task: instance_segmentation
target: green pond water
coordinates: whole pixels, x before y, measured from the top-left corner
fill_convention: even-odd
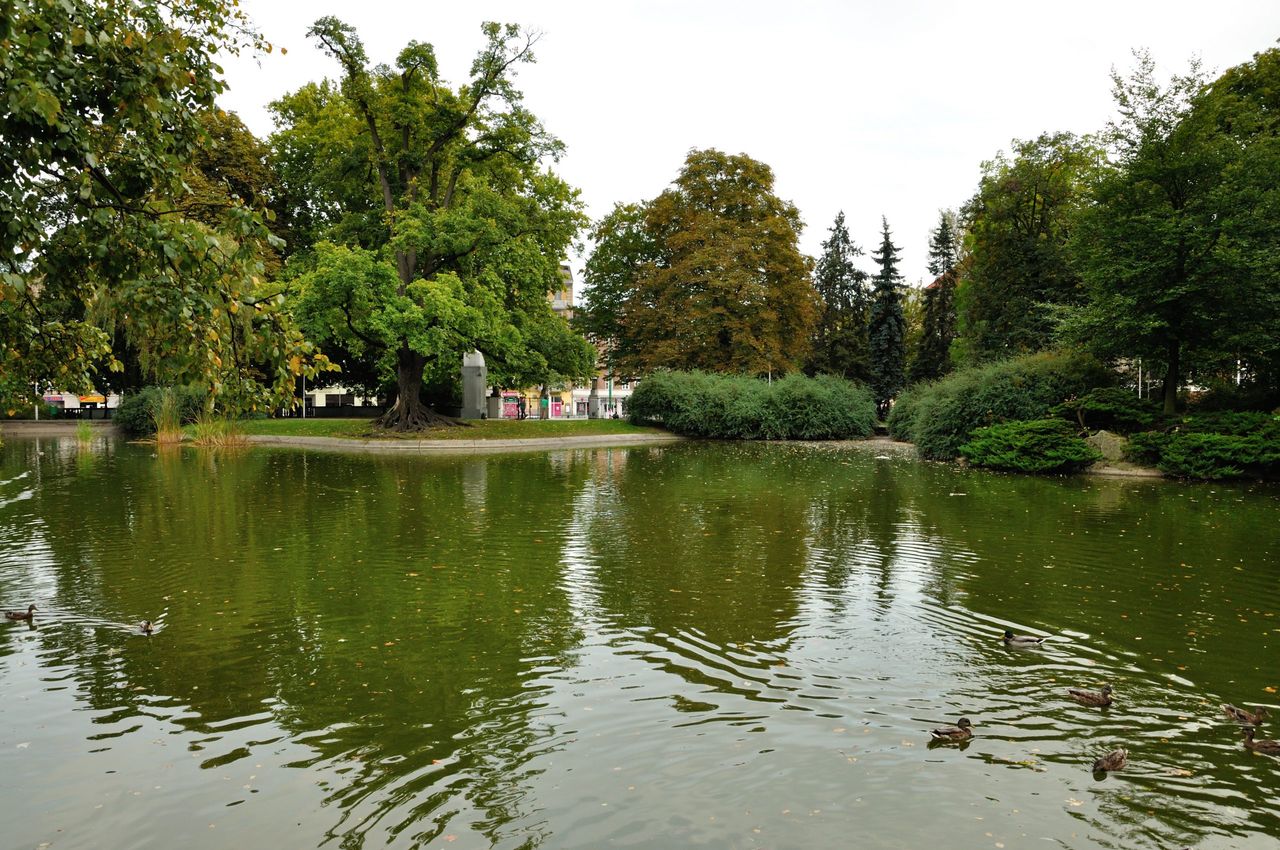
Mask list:
[[[1280,760],[1249,752],[1218,704],[1280,704],[1280,488],[1261,485],[1192,485],[1133,479],[1009,477],[878,455],[877,449],[795,445],[691,444],[445,458],[362,456],[259,449],[233,454],[156,450],[116,441],[9,439],[0,452],[0,605],[39,608],[34,623],[0,623],[0,821],[4,848],[828,848],[1274,848],[1280,845]],[[967,745],[930,747],[928,730],[965,715],[979,725]],[[1064,699],[1066,687],[1115,685],[1116,706],[1089,710]],[[1097,779],[1088,765],[1116,745],[1130,749],[1130,769]],[[997,639],[1004,629],[1054,636],[1042,650],[1009,650]],[[149,638],[135,628],[144,617],[159,625]],[[1261,731],[1280,738],[1280,718]]]

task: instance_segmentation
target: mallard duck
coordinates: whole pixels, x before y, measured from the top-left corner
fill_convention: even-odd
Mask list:
[[[150,635],[153,631],[153,623],[149,620],[145,620],[138,625],[143,634]]]
[[[1259,725],[1268,715],[1267,711],[1260,707],[1255,714],[1230,704],[1222,704],[1222,710],[1227,716],[1237,722],[1249,725]]]
[[[1096,773],[1123,770],[1127,765],[1127,759],[1128,755],[1126,750],[1122,748],[1117,748],[1104,756],[1097,759],[1093,764],[1093,771]]]
[[[966,717],[961,717],[954,726],[941,727],[930,731],[932,738],[941,741],[964,741],[972,737],[972,722]]]
[[[1248,749],[1253,751],[1270,755],[1280,756],[1280,741],[1269,739],[1255,739],[1255,729],[1251,726],[1246,726],[1243,731],[1245,737],[1244,746]]]
[[[33,620],[33,613],[37,610],[35,604],[30,604],[26,612],[18,611],[7,611],[4,615],[6,619],[13,620]]]
[[[1082,705],[1097,707],[1106,707],[1112,705],[1113,701],[1112,697],[1113,689],[1110,684],[1105,684],[1099,692],[1090,691],[1076,688],[1068,688],[1068,693],[1071,698]]]
[[[1016,635],[1010,631],[1006,630],[1002,639],[1005,644],[1011,646],[1031,646],[1038,645],[1044,642],[1045,638],[1043,637],[1023,635]]]

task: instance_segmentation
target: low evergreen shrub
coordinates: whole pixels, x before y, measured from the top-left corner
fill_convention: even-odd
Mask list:
[[[1188,416],[1171,430],[1136,433],[1130,439],[1127,456],[1132,461],[1154,466],[1171,475],[1186,478],[1209,480],[1242,477],[1280,478],[1280,416],[1265,413],[1225,411]]]
[[[658,372],[641,381],[630,398],[628,408],[632,422],[660,424],[673,432],[687,436],[730,439],[842,439],[867,437],[873,430],[875,409],[869,392],[857,384],[832,376],[809,378],[794,373],[770,384],[753,378],[696,372],[669,372]]]
[[[1060,419],[1041,419],[1037,420],[1008,422],[979,428],[974,431],[972,438],[959,449],[960,454],[973,465],[1005,470],[1034,473],[1047,473],[1076,471],[1100,459],[1101,455],[1078,436],[1070,424]]]
[[[1070,352],[1044,352],[986,365],[960,370],[930,384],[914,387],[900,397],[895,406],[906,405],[906,411],[895,420],[891,415],[891,432],[899,438],[913,441],[922,456],[933,459],[953,459],[978,428],[1003,422],[1041,419],[1065,399],[1084,395],[1093,389],[1111,384],[1115,376],[1098,361],[1087,355]]]

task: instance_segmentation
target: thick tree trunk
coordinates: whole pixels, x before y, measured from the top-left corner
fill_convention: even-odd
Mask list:
[[[1170,415],[1176,413],[1177,394],[1179,385],[1180,371],[1180,343],[1176,339],[1170,341],[1167,346],[1166,369],[1163,385],[1163,412]]]
[[[401,432],[436,427],[458,425],[457,421],[439,414],[424,404],[421,399],[422,380],[425,358],[407,348],[401,348],[397,354],[397,397],[394,404],[376,421],[378,425],[387,429]]]

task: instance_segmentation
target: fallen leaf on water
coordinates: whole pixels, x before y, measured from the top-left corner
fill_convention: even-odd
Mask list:
[[[1167,772],[1170,776],[1188,777],[1193,775],[1193,771],[1181,768],[1170,768]]]
[[[1083,805],[1083,801],[1073,798],[1068,798],[1066,801],[1069,806],[1078,807]]]
[[[1273,693],[1273,694],[1277,692],[1277,688],[1270,686],[1266,686],[1263,690],[1268,693]]]

